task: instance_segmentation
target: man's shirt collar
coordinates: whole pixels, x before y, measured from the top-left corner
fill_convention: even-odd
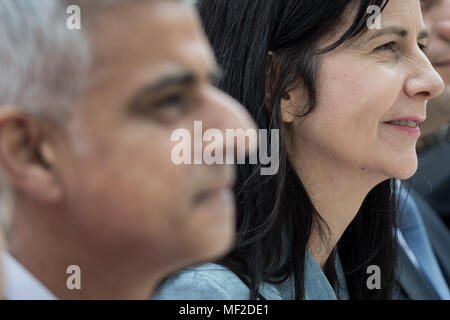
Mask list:
[[[57,298],[35,277],[21,264],[9,253],[6,252],[2,254],[3,265],[4,293],[5,299],[10,300],[56,300]]]

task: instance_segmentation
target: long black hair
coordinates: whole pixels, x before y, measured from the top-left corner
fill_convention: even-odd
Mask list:
[[[280,129],[282,138],[286,133],[280,120],[280,102],[284,93],[302,86],[310,94],[300,116],[306,116],[315,107],[316,99],[315,82],[321,54],[328,52],[364,33],[369,16],[368,7],[375,4],[383,10],[388,0],[199,0],[198,8],[208,37],[211,42],[219,63],[224,69],[224,77],[219,87],[242,103],[252,115],[261,129]],[[284,140],[280,139],[280,156],[278,173],[272,176],[262,176],[259,172],[261,165],[238,165],[238,182],[235,189],[237,204],[237,239],[233,251],[219,262],[240,277],[250,288],[250,299],[261,297],[259,291],[261,282],[278,283],[292,276],[295,282],[295,299],[303,299],[305,295],[304,288],[305,255],[312,228],[318,222],[324,223],[313,205],[301,181],[289,161]],[[389,179],[374,187],[367,196],[355,218],[348,227],[327,261],[324,270],[334,288],[338,285],[335,269],[335,258],[338,251],[344,269],[350,299],[391,299],[394,283],[394,272],[396,260],[396,197],[394,179]],[[337,42],[325,48],[318,48],[318,40],[339,27],[350,5],[356,6],[357,12],[353,23]],[[382,271],[381,290],[369,290],[366,285],[368,265],[378,265]],[[269,52],[274,52],[279,62],[276,85],[268,89],[265,80],[270,70],[267,57]],[[271,107],[267,108],[268,100]]]

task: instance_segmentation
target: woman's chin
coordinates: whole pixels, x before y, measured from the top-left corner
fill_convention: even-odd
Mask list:
[[[414,151],[414,155],[411,156],[406,159],[399,161],[394,165],[391,167],[392,173],[392,177],[402,180],[406,180],[412,177],[416,172],[418,168],[418,161],[416,153]]]

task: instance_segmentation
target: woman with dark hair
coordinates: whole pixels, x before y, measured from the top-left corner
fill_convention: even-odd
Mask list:
[[[161,299],[390,299],[394,290],[396,255],[396,204],[398,180],[410,178],[417,169],[416,141],[420,133],[418,125],[426,117],[426,101],[442,93],[443,83],[423,53],[428,35],[424,28],[419,1],[396,0],[200,0],[199,8],[205,28],[225,75],[219,87],[244,104],[262,129],[279,129],[281,134],[279,169],[274,176],[260,176],[260,165],[240,165],[236,193],[238,213],[236,245],[230,254],[215,264],[209,264],[186,270],[165,281],[156,297]],[[380,273],[379,282],[369,278],[374,270]]]

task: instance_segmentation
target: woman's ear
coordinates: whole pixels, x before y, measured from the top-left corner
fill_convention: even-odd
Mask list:
[[[54,168],[56,159],[55,156],[54,147],[46,133],[42,124],[39,120],[20,111],[14,108],[1,107],[0,110],[0,164],[9,183],[12,188],[21,192],[36,201],[43,202],[49,204],[58,201],[61,195],[62,190],[57,178]]]
[[[294,121],[296,108],[294,103],[291,101],[291,97],[290,93],[284,93],[282,97],[280,105],[282,121],[286,124],[290,124]]]
[[[267,57],[266,68],[265,91],[265,107],[268,112],[273,112],[273,95],[274,89],[277,84],[279,80],[280,74],[280,61],[272,51],[269,51]],[[296,104],[297,100],[293,94],[293,92],[284,92],[281,98],[280,105],[280,109],[282,121],[287,124],[292,123],[295,118],[295,116],[298,112],[297,108],[299,104]]]
[[[281,111],[282,121],[287,124],[291,124],[294,120],[299,118],[300,115],[305,114],[305,111],[308,104],[308,93],[306,88],[301,84],[297,84],[296,88],[284,93],[281,99],[280,105]]]

